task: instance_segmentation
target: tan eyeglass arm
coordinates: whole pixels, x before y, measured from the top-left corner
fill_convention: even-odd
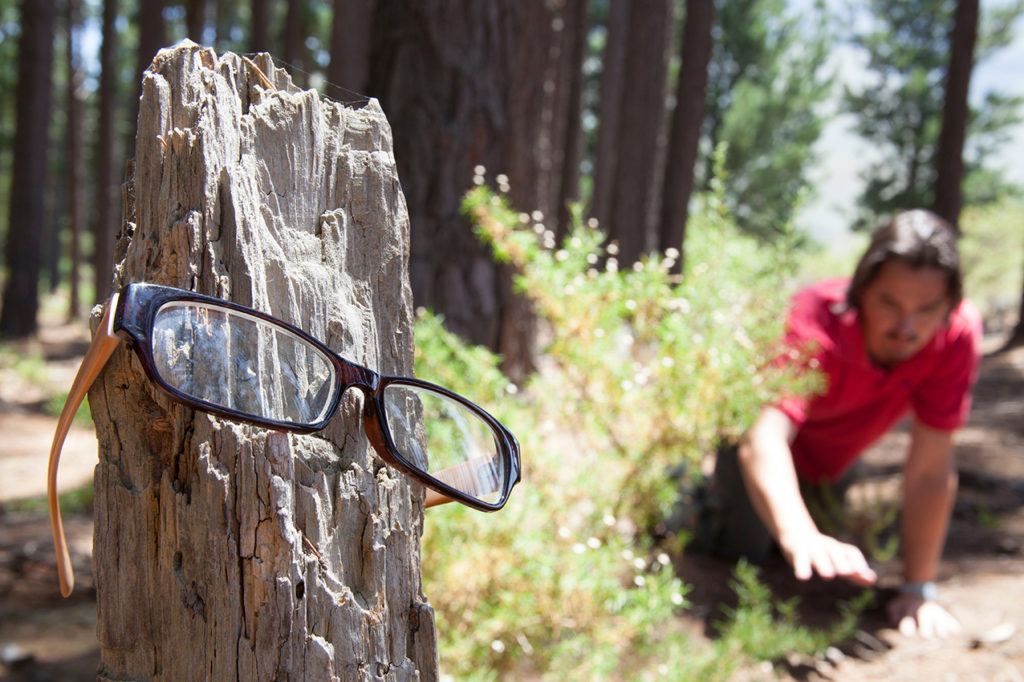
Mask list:
[[[57,474],[60,455],[74,416],[89,390],[111,355],[120,343],[120,339],[113,333],[113,315],[117,305],[117,294],[114,294],[109,302],[96,334],[79,369],[59,418],[50,453],[47,483],[47,493],[52,531],[56,553],[57,565],[61,593],[66,598],[73,591],[74,577],[60,511],[57,489]]]
[[[431,489],[427,488],[425,497],[424,506],[426,508],[448,503],[454,501],[454,500]]]

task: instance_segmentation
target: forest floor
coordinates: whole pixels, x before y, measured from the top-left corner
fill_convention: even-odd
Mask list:
[[[962,623],[965,634],[945,641],[903,637],[887,624],[883,602],[900,580],[897,559],[875,563],[881,577],[875,603],[860,617],[858,635],[819,658],[792,656],[783,661],[742,671],[737,680],[981,680],[995,682],[1024,682],[1024,349],[985,356],[970,422],[957,437],[960,489],[940,574],[941,600]],[[45,509],[13,512],[5,502],[44,494],[47,454],[56,420],[46,414],[46,384],[68,387],[87,346],[88,333],[81,327],[44,323],[37,345],[46,361],[30,381],[7,367],[0,368],[0,640],[0,682],[94,680],[100,654],[95,634],[96,614],[91,555],[93,526],[90,515],[66,515],[64,520],[76,573],[75,593],[67,600],[59,596],[49,523]],[[693,588],[689,596],[693,606],[681,617],[698,638],[712,639],[723,608],[735,600],[730,584],[733,567],[710,557],[685,554],[676,565],[684,581]],[[762,568],[761,577],[779,598],[799,598],[799,622],[810,625],[825,625],[838,619],[837,603],[854,598],[861,590],[841,582],[797,582],[779,557]],[[897,429],[866,455],[864,476],[851,493],[854,506],[876,516],[898,501],[900,463],[909,435]],[[75,425],[62,455],[60,489],[66,491],[89,482],[96,462],[96,441],[90,427]]]
[[[737,675],[736,680],[844,680],[873,682],[909,680],[1024,682],[1024,347],[1005,352],[991,352],[983,358],[970,421],[956,436],[960,487],[940,569],[940,600],[961,623],[964,634],[944,641],[903,636],[888,623],[884,606],[902,580],[899,557],[871,562],[880,576],[873,600],[858,622],[858,635],[819,658],[793,656],[777,664]],[[894,518],[900,496],[900,467],[910,438],[907,428],[896,429],[863,456],[864,470],[849,494],[850,514],[867,522]],[[798,599],[799,623],[824,626],[839,621],[838,603],[852,601],[863,590],[845,581],[797,581],[780,554],[761,567],[760,577],[780,600]],[[677,561],[677,571],[692,588],[688,615],[699,636],[714,638],[714,624],[722,621],[722,606],[734,603],[731,566],[713,557],[685,554]],[[875,536],[879,546],[895,533],[895,520]],[[998,339],[988,344],[998,349]]]

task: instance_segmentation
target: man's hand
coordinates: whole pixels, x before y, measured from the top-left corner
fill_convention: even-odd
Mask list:
[[[865,586],[874,584],[877,579],[876,573],[872,570],[863,554],[856,546],[845,543],[816,531],[805,533],[798,537],[779,537],[779,544],[784,556],[793,567],[796,578],[805,581],[811,578],[815,573],[824,579],[830,580],[836,577],[847,579],[857,584]]]
[[[938,603],[914,594],[899,594],[890,601],[887,608],[890,619],[903,635],[908,636],[920,635],[924,639],[949,637],[961,633],[961,627],[958,621]]]

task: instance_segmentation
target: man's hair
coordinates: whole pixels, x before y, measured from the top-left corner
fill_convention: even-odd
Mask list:
[[[944,219],[928,210],[916,209],[897,214],[889,223],[876,230],[866,251],[858,262],[847,292],[847,304],[852,308],[858,308],[862,294],[878,274],[883,264],[891,260],[898,260],[915,269],[928,267],[939,269],[947,275],[947,296],[952,306],[956,307],[964,296],[956,229]]]

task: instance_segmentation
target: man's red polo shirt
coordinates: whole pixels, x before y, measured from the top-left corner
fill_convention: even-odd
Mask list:
[[[827,376],[828,386],[824,395],[785,398],[779,406],[799,428],[792,448],[796,469],[802,478],[814,483],[837,480],[865,449],[910,411],[924,424],[935,429],[950,431],[965,423],[970,407],[971,389],[977,373],[982,331],[980,313],[966,298],[926,346],[914,356],[887,370],[874,366],[865,352],[857,311],[846,308],[845,299],[849,279],[835,279],[808,287],[794,297],[787,322],[787,341],[793,348],[805,348],[808,341],[814,345],[816,357]]]

